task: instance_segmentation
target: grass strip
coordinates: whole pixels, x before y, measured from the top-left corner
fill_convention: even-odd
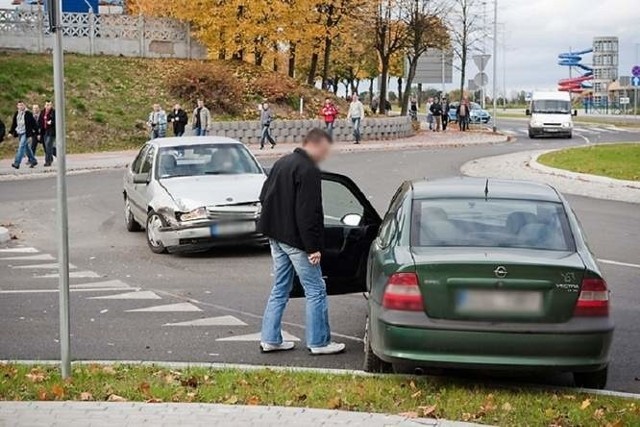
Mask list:
[[[617,144],[606,144],[587,147],[573,148],[547,153],[538,158],[538,162],[551,167],[577,172],[604,176],[617,179],[640,181],[640,143],[619,143]]]
[[[57,400],[167,402],[199,402],[252,405],[270,405],[320,408],[400,414],[410,417],[431,417],[507,426],[601,426],[616,427],[636,425],[640,417],[640,403],[636,400],[582,393],[501,387],[435,377],[375,376],[338,375],[304,372],[286,372],[270,370],[247,371],[238,369],[216,370],[197,367],[177,370],[154,366],[134,365],[73,364],[73,379],[62,381],[57,367],[20,364],[0,364],[0,400]]]

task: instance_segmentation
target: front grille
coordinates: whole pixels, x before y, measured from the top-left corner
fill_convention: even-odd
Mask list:
[[[543,123],[544,126],[553,126],[560,127],[561,125],[561,123]]]
[[[231,221],[238,220],[256,219],[259,214],[259,207],[254,205],[240,205],[238,206],[219,206],[207,207],[208,218],[210,219],[223,221],[227,220]]]

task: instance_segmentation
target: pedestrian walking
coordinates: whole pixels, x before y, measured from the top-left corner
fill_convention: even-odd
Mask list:
[[[442,131],[446,131],[449,121],[449,114],[450,106],[449,102],[447,98],[444,98],[442,104]]]
[[[460,131],[467,131],[469,127],[469,117],[470,111],[468,101],[466,98],[462,98],[457,108],[457,118]]]
[[[413,96],[410,100],[410,106],[409,110],[411,119],[413,121],[417,121],[418,119],[418,112],[417,99]]]
[[[3,142],[6,135],[6,127],[4,122],[0,118],[0,143],[2,143]]]
[[[37,125],[34,133],[31,138],[31,148],[33,155],[37,158],[36,156],[37,148],[39,144],[43,143],[40,126],[39,125],[41,112],[38,104],[33,104],[31,111],[33,115],[35,121]]]
[[[44,106],[44,110],[40,116],[39,126],[43,141],[45,153],[45,161],[44,166],[47,167],[52,166],[53,158],[56,154],[55,145],[56,130],[55,125],[55,111],[51,101],[47,101]]]
[[[347,119],[351,120],[353,128],[353,133],[355,144],[359,144],[361,140],[361,123],[364,118],[365,114],[364,107],[357,94],[354,94],[348,110]]]
[[[269,238],[273,263],[273,285],[263,316],[260,347],[263,352],[290,350],[294,348],[294,342],[283,340],[281,326],[283,313],[287,305],[295,274],[297,275],[304,290],[306,301],[306,344],[312,354],[335,354],[344,350],[345,344],[332,342],[329,323],[327,294],[320,264],[323,249],[324,221],[321,188],[321,173],[318,165],[327,158],[331,150],[332,138],[327,131],[315,128],[307,134],[302,145],[276,162],[270,172],[263,186],[260,197],[262,208],[259,224],[259,231]]]
[[[440,131],[442,127],[442,115],[443,111],[442,109],[442,105],[439,98],[436,98],[429,108],[433,116],[434,123],[434,127],[432,130],[436,132]]]
[[[179,137],[184,135],[186,126],[188,122],[188,116],[186,112],[182,109],[180,104],[176,103],[171,111],[167,117],[169,123],[173,124],[172,125],[174,136]]]
[[[261,130],[260,149],[262,150],[267,139],[271,145],[272,150],[275,146],[276,142],[272,136],[270,131],[270,127],[271,123],[274,118],[273,114],[268,102],[263,102],[261,110],[260,118]]]
[[[211,122],[211,115],[209,109],[205,105],[203,100],[198,100],[197,105],[193,112],[192,123],[193,128],[195,136],[206,136],[210,128]]]
[[[339,113],[336,107],[330,98],[326,98],[325,103],[321,110],[321,115],[323,118],[325,123],[325,127],[329,135],[333,138],[333,130],[336,119]]]
[[[32,152],[29,140],[37,130],[37,123],[36,123],[32,113],[27,109],[25,104],[22,100],[17,103],[17,109],[13,116],[12,123],[10,130],[11,135],[18,139],[18,146],[12,167],[19,170],[22,159],[26,154],[30,167],[31,168],[35,167],[38,163]]]
[[[167,116],[165,112],[159,104],[154,104],[153,109],[149,115],[147,123],[150,129],[150,139],[162,138],[166,136],[167,128]]]
[[[431,111],[431,107],[433,103],[433,98],[428,98],[426,105],[426,109],[427,121],[429,130],[433,130],[434,118],[434,117]]]

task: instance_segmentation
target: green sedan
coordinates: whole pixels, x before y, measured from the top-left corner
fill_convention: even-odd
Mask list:
[[[551,186],[531,182],[469,178],[404,182],[393,196],[384,218],[380,218],[366,197],[348,177],[325,173],[323,179],[325,242],[322,264],[329,295],[362,291],[368,293],[368,312],[364,341],[365,351],[364,370],[371,372],[419,370],[430,367],[572,372],[577,386],[603,389],[607,378],[608,355],[614,327],[609,311],[609,289],[589,249],[577,218],[564,197]]]

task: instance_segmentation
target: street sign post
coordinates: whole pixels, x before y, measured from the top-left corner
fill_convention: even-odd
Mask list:
[[[638,89],[640,86],[640,66],[638,65],[637,65],[632,68],[632,72],[633,76],[631,79],[631,84],[634,89],[634,115],[638,115]]]
[[[57,164],[57,201],[56,210],[58,235],[59,293],[59,334],[61,354],[61,375],[63,379],[69,378],[71,374],[69,294],[69,252],[68,229],[67,193],[66,180],[66,139],[65,118],[63,37],[61,16],[62,0],[47,0],[47,6],[49,10],[50,29],[54,36],[53,55],[53,73],[55,106],[56,112],[55,117]]]

